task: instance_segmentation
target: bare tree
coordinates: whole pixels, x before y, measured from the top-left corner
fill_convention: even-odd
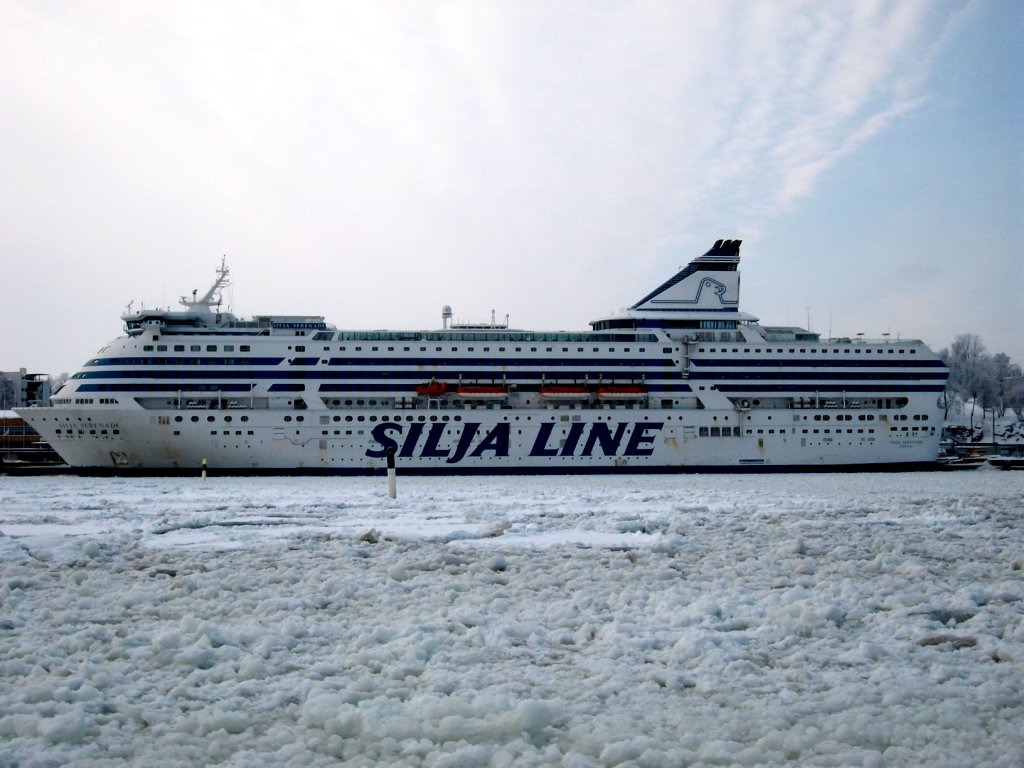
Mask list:
[[[1004,417],[1007,407],[1013,408],[1019,418],[1020,414],[1018,398],[1022,388],[1022,370],[1019,366],[1011,362],[1009,357],[1003,353],[997,353],[992,358],[993,371],[996,400],[994,405],[998,410],[998,414],[1000,418]]]
[[[972,334],[964,334],[956,337],[950,348],[941,350],[940,355],[950,370],[945,396],[947,418],[951,405],[958,399],[963,402],[971,401],[970,425],[973,430],[975,406],[980,406],[985,411],[992,409],[993,418],[1005,416],[1006,408],[1013,408],[1019,419],[1024,411],[1024,376],[1020,366],[1012,363],[1007,355],[1000,353],[988,355],[979,336]]]
[[[964,399],[972,397],[971,414],[971,426],[973,430],[974,409],[977,398],[978,391],[982,384],[982,375],[980,370],[985,353],[985,348],[979,336],[972,334],[961,334],[955,338],[949,350],[944,350],[940,353],[950,370],[950,375],[947,384],[947,389]]]

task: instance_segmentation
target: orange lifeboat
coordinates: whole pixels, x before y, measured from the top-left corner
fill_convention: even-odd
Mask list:
[[[647,390],[646,386],[640,385],[608,385],[598,387],[597,392],[598,397],[604,399],[617,399],[638,400],[647,397]]]
[[[576,385],[548,385],[541,387],[540,392],[542,398],[554,400],[584,400],[589,398],[589,392],[587,387]]]
[[[489,399],[494,400],[503,399],[508,396],[508,391],[505,386],[497,385],[460,385],[457,390],[458,397],[469,399]]]
[[[448,386],[446,382],[440,382],[432,379],[428,384],[416,386],[416,395],[435,397],[444,395],[447,391]]]

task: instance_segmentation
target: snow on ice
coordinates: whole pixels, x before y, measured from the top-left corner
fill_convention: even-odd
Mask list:
[[[1024,763],[1024,556],[1021,504],[1024,474],[981,471],[938,474],[624,477],[400,478],[398,500],[388,500],[383,479],[181,479],[0,478],[0,766],[228,765],[563,766],[811,765],[826,766],[1018,766]]]

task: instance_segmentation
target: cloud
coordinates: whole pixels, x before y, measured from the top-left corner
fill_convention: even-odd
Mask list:
[[[304,206],[324,188],[345,202],[367,197],[389,199],[404,187],[411,199],[490,185],[499,205],[533,197],[542,188],[579,198],[584,205],[645,208],[667,194],[673,205],[696,211],[724,195],[788,205],[812,191],[814,179],[843,155],[918,102],[905,85],[921,78],[915,64],[927,49],[930,4],[807,6],[801,3],[554,5],[449,2],[436,4],[201,3],[154,7],[125,4],[109,17],[36,7],[29,20],[27,57],[44,65],[23,69],[25,90],[37,93],[35,107],[76,135],[116,150],[141,171],[172,175],[160,160],[206,180],[205,173],[287,184]],[[198,167],[179,164],[195,153]]]
[[[227,2],[47,4],[8,1],[0,34],[0,102],[7,122],[0,157],[7,178],[0,248],[72,261],[89,260],[119,305],[155,277],[202,279],[221,252],[241,255],[233,273],[248,284],[251,311],[295,311],[298,304],[329,313],[344,295],[339,321],[423,325],[421,301],[479,304],[478,291],[498,289],[537,325],[577,326],[593,306],[624,305],[675,266],[719,236],[758,231],[814,193],[821,176],[923,102],[926,71],[951,22],[935,3],[677,2],[578,3],[420,2]],[[381,318],[374,289],[389,285],[388,317]],[[565,288],[589,283],[586,308]],[[283,281],[281,265],[302,278]]]

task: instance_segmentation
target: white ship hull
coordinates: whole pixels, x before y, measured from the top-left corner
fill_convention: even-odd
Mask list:
[[[87,472],[196,472],[205,464],[212,473],[383,473],[390,449],[402,473],[774,471],[792,469],[892,469],[927,465],[938,456],[942,412],[939,403],[949,370],[921,341],[825,339],[806,329],[765,326],[739,310],[739,241],[721,241],[623,313],[594,321],[589,332],[531,332],[494,324],[448,325],[433,331],[339,331],[318,316],[258,316],[248,321],[220,311],[219,291],[228,283],[226,266],[205,296],[181,299],[188,311],[146,310],[124,316],[127,334],[106,344],[52,398],[52,405],[18,412],[71,466]]]
[[[930,428],[903,432],[880,413],[870,429],[856,418],[869,415],[863,411],[797,409],[738,414],[731,412],[680,415],[679,411],[625,408],[591,411],[565,408],[504,410],[495,408],[449,411],[362,410],[359,414],[304,411],[301,424],[279,412],[200,411],[171,409],[160,411],[139,409],[103,411],[32,409],[33,423],[71,466],[89,471],[121,473],[193,473],[206,465],[211,473],[286,473],[371,474],[384,472],[388,447],[394,451],[398,470],[405,473],[533,473],[747,471],[834,469],[902,469],[929,464],[937,456],[939,436]],[[853,416],[849,427],[807,427],[822,416]],[[722,426],[743,416],[743,423],[724,436]]]

